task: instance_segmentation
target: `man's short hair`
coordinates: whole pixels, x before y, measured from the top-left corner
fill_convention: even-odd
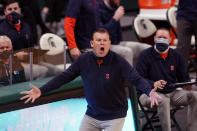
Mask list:
[[[11,44],[12,45],[11,39],[5,35],[1,36],[0,37],[0,42],[7,42]]]
[[[20,4],[19,0],[3,0],[3,9],[5,10],[7,6],[13,3],[18,3],[20,8]]]
[[[93,37],[95,33],[107,33],[109,36],[110,41],[111,40],[110,35],[107,29],[103,28],[99,28],[95,30],[94,31],[92,35],[92,39],[93,41]]]

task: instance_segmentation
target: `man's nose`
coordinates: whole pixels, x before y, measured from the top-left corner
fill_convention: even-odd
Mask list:
[[[105,44],[105,41],[103,40],[101,40],[100,44],[103,45]]]
[[[7,51],[9,49],[7,48],[3,48],[4,51]]]

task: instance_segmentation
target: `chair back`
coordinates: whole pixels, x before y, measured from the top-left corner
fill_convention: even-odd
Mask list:
[[[153,37],[157,29],[153,22],[150,20],[146,18],[140,17],[139,16],[135,18],[133,24],[133,28],[137,38],[139,42],[147,43],[148,44],[153,45],[154,43]]]
[[[155,33],[157,29],[156,28],[156,27],[153,23],[153,22],[148,19],[140,17],[136,17],[134,20],[134,27],[135,31],[139,37],[145,38],[150,36]]]
[[[41,49],[50,50],[45,54],[50,55],[57,55],[64,52],[65,46],[66,46],[66,42],[60,37],[54,34],[50,33],[45,33],[47,34],[43,34],[40,39],[40,47]]]
[[[177,28],[177,23],[176,19],[177,11],[177,7],[174,6],[170,7],[167,11],[167,19],[169,23],[172,27]]]
[[[177,45],[176,41],[177,35],[177,22],[176,18],[177,12],[177,7],[175,6],[173,6],[169,8],[166,13],[167,21],[173,34],[172,33],[172,38],[175,46],[176,45]]]

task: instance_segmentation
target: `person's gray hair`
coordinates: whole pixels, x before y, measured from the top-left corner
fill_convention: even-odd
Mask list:
[[[7,36],[6,35],[2,35],[1,37],[0,35],[0,42],[7,42],[11,44],[12,44],[11,39]]]

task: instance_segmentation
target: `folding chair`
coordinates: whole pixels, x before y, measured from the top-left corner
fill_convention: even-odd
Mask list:
[[[157,110],[156,107],[151,109],[152,108],[148,108],[142,105],[139,99],[139,96],[138,99],[138,103],[142,113],[143,113],[143,117],[142,115],[141,118],[144,117],[145,117],[146,121],[144,125],[143,123],[142,130],[143,131],[151,129],[152,131],[156,131],[157,129],[161,129],[161,126],[159,122],[160,122],[159,118],[157,114]],[[171,107],[170,112],[170,114],[172,122],[171,127],[177,127],[175,128],[179,131],[181,131],[181,129],[178,123],[175,118],[175,113],[179,110],[184,108],[184,106],[180,106],[178,107]]]
[[[135,18],[133,22],[133,28],[136,36],[139,42],[147,43],[148,44],[153,45],[154,43],[154,35],[157,29],[153,22],[150,20],[146,18],[143,18],[138,16],[138,17]]]

